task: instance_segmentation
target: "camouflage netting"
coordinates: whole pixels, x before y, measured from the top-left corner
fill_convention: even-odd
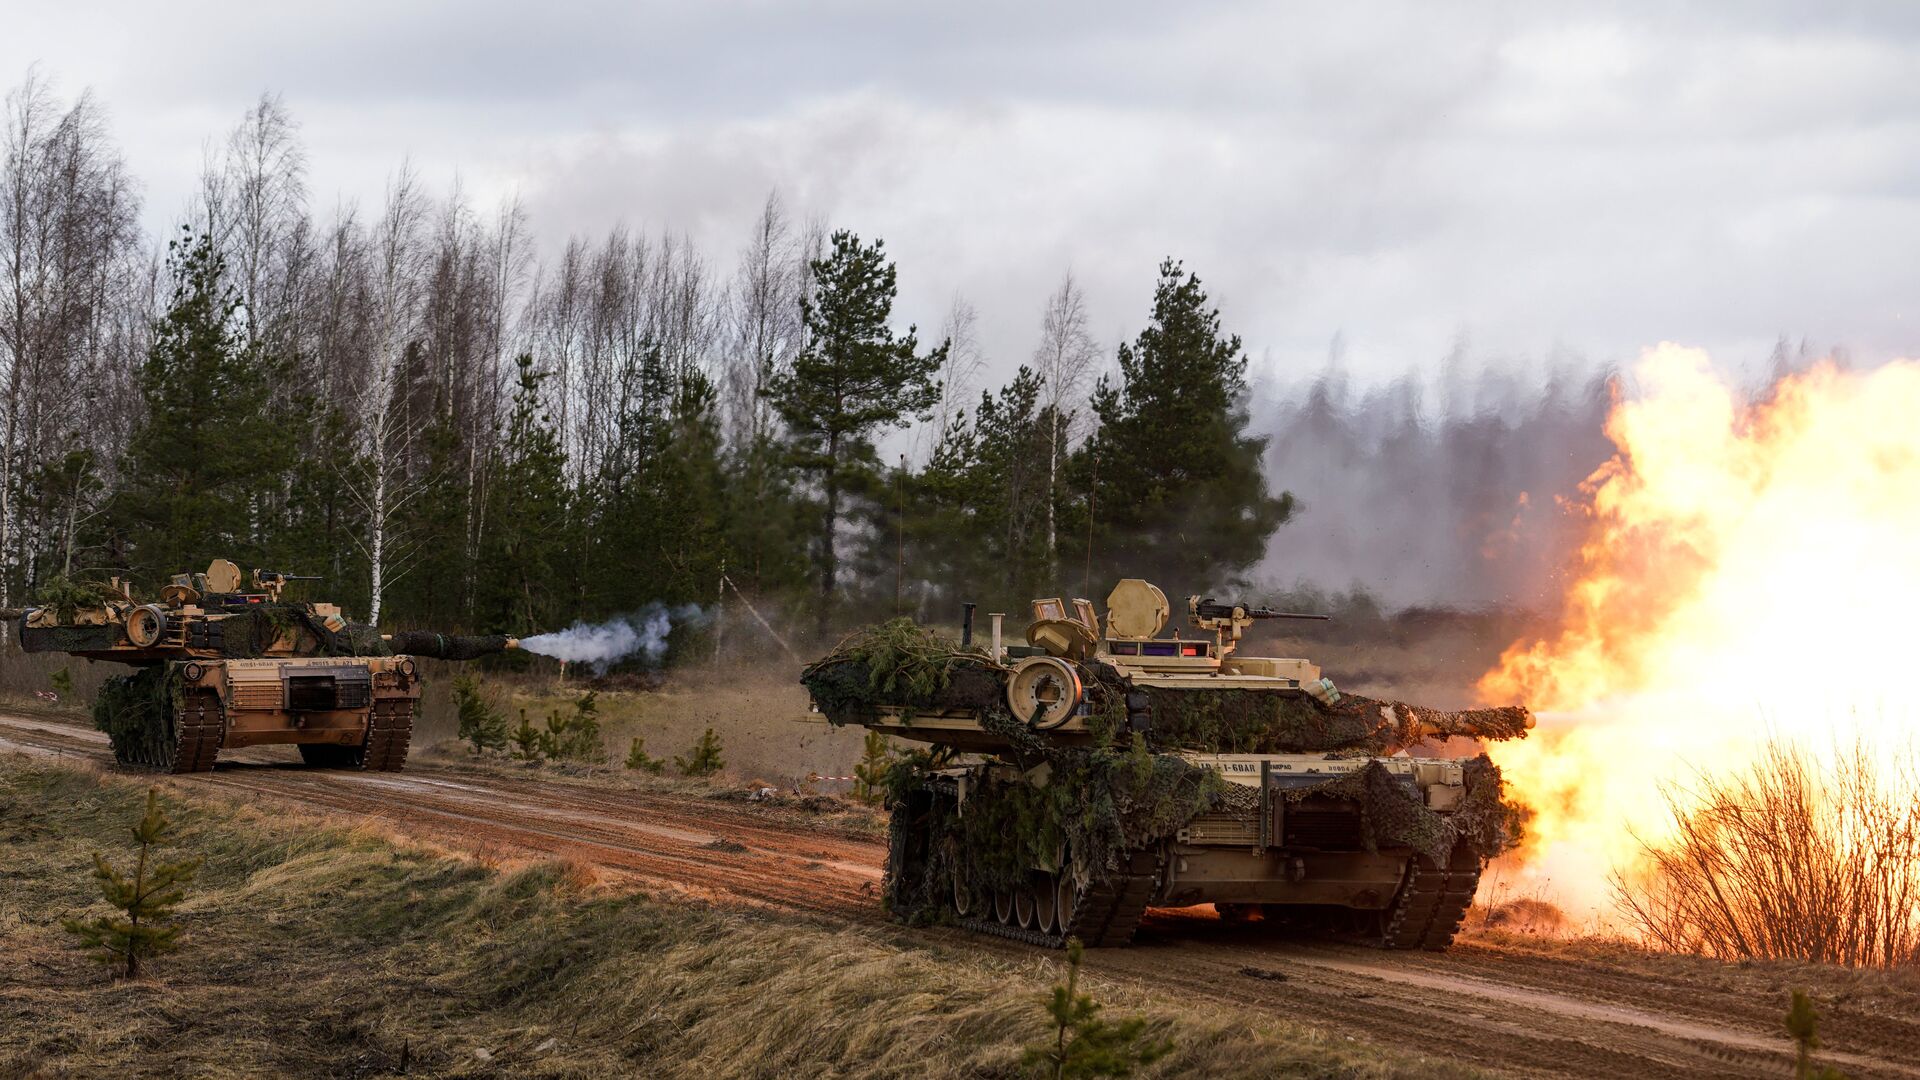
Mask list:
[[[403,631],[395,633],[384,648],[393,654],[461,661],[470,660],[504,651],[509,639],[504,635],[448,635],[419,631]]]
[[[834,725],[859,724],[873,717],[876,705],[898,706],[910,712],[939,708],[989,709],[1003,703],[1003,689],[996,667],[983,650],[963,649],[956,641],[901,618],[862,630],[842,640],[831,654],[803,670],[802,681],[825,717]]]
[[[1501,740],[1525,736],[1529,714],[1522,708],[1479,709],[1454,712],[1425,709],[1346,693],[1331,707],[1310,696],[1237,689],[1194,691],[1157,687],[1146,683],[1135,690],[1146,695],[1150,720],[1149,741],[1157,748],[1232,753],[1337,753],[1354,756],[1378,756],[1412,745],[1428,734]]]
[[[1486,859],[1517,846],[1522,825],[1516,809],[1502,800],[1503,784],[1499,769],[1485,754],[1464,763],[1465,795],[1458,809],[1443,815],[1427,808],[1419,791],[1397,780],[1379,762],[1371,762],[1357,771],[1321,784],[1286,790],[1285,797],[1290,805],[1314,798],[1333,798],[1349,802],[1360,808],[1362,843],[1370,852],[1385,848],[1409,848],[1441,863],[1459,841]]]
[[[104,681],[94,703],[93,716],[98,729],[108,734],[117,756],[123,761],[161,759],[174,740],[173,719],[178,707],[179,681],[166,664],[139,668],[132,675],[110,677]]]
[[[915,880],[889,880],[889,896],[902,917],[940,907],[957,870],[980,889],[1012,889],[1024,883],[1031,867],[1055,865],[1061,852],[1072,852],[1075,863],[1095,881],[1122,870],[1124,852],[1150,847],[1169,837],[1197,815],[1220,807],[1228,799],[1230,786],[1218,773],[1176,756],[1150,753],[1139,739],[1128,749],[1037,749],[1038,761],[1026,755],[1005,775],[975,770],[962,805],[947,800],[921,801],[913,797],[926,786],[934,759],[922,751],[898,760],[887,778],[890,806],[896,816],[931,815],[926,822],[898,822],[903,828],[924,829],[931,840],[923,863],[905,868],[889,865],[889,876],[911,873]],[[1008,725],[1023,727],[1002,709],[998,711]]]
[[[120,638],[119,627],[109,625],[97,626],[66,626],[36,627],[26,626],[23,621],[19,629],[19,638],[22,649],[27,652],[81,652],[111,649]]]

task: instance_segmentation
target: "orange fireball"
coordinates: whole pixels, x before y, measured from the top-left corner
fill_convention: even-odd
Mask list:
[[[1577,509],[1591,518],[1556,633],[1513,645],[1478,687],[1488,702],[1531,704],[1541,720],[1531,739],[1490,748],[1518,796],[1535,809],[1521,891],[1537,888],[1585,913],[1601,910],[1607,873],[1636,857],[1640,838],[1658,841],[1668,819],[1661,791],[1684,792],[1691,777],[1752,764],[1769,735],[1785,737],[1819,757],[1856,738],[1891,747],[1911,742],[1920,681],[1920,362],[1902,361],[1854,372],[1828,362],[1777,381],[1763,400],[1746,402],[1697,350],[1664,344],[1645,353],[1634,374],[1638,392],[1616,403],[1606,428],[1618,454],[1585,482]]]

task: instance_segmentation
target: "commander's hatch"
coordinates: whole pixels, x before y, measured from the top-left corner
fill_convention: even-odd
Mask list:
[[[1218,670],[1219,662],[1215,641],[1160,637],[1171,616],[1171,607],[1164,593],[1156,586],[1142,579],[1128,578],[1118,582],[1108,597],[1105,633],[1099,644],[1099,654],[1121,665],[1149,670],[1172,672],[1212,672]]]

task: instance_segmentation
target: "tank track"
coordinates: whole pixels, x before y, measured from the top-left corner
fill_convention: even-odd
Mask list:
[[[1385,918],[1380,936],[1373,943],[1385,949],[1443,951],[1451,945],[1477,890],[1482,864],[1477,855],[1463,844],[1456,845],[1445,865],[1423,856],[1415,856],[1407,878]]]
[[[970,930],[1046,948],[1064,948],[1070,939],[1077,938],[1086,946],[1115,947],[1130,944],[1158,883],[1159,860],[1152,852],[1136,852],[1131,854],[1129,872],[1116,875],[1078,891],[1073,915],[1064,931],[1040,931],[1002,923],[990,918],[956,918],[957,925]]]
[[[181,692],[179,714],[173,717],[174,738],[170,760],[152,762],[154,765],[174,774],[212,771],[225,734],[225,719],[218,693],[212,689],[190,688]]]
[[[376,700],[371,706],[367,740],[358,766],[365,771],[403,771],[408,754],[413,718],[413,702],[407,698]]]

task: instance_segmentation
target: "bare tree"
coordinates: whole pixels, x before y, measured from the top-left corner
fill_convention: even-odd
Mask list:
[[[63,111],[39,73],[31,71],[24,83],[6,96],[4,132],[0,139],[0,389],[0,605],[12,602],[15,584],[32,580],[37,556],[58,549],[70,565],[74,530],[89,511],[81,504],[101,488],[96,479],[100,384],[120,381],[109,367],[129,361],[117,316],[129,297],[137,296],[135,200],[120,157],[109,141],[103,114],[88,92]]]
[[[1057,577],[1057,553],[1058,545],[1056,511],[1061,454],[1069,447],[1086,412],[1076,407],[1085,395],[1087,381],[1099,357],[1098,348],[1088,331],[1084,297],[1069,269],[1048,301],[1043,314],[1040,342],[1035,351],[1033,365],[1041,380],[1042,406],[1050,415],[1046,499],[1046,523],[1049,578]]]
[[[393,568],[395,515],[422,489],[402,468],[412,432],[398,400],[406,353],[419,324],[422,283],[420,228],[429,207],[409,162],[389,180],[383,213],[370,238],[368,263],[372,324],[369,361],[356,397],[356,416],[362,428],[364,481],[352,487],[365,515],[366,534],[359,542],[369,562],[370,586],[369,622],[377,624]]]
[[[801,243],[794,235],[777,192],[769,193],[748,242],[742,250],[727,309],[731,334],[722,384],[726,396],[729,438],[736,449],[750,446],[767,435],[778,420],[761,393],[766,379],[785,369],[799,350],[803,333],[799,300],[806,276]]]
[[[220,189],[224,197],[217,209],[226,219],[215,235],[225,235],[224,247],[236,272],[250,339],[256,342],[285,331],[284,318],[293,303],[291,269],[297,265],[298,240],[305,238],[305,156],[297,137],[297,126],[277,95],[263,94],[228,137]]]
[[[985,367],[985,359],[979,346],[977,330],[978,318],[975,308],[962,296],[954,295],[940,330],[939,339],[948,343],[946,362],[941,373],[941,398],[935,412],[932,427],[922,425],[915,435],[915,456],[924,460],[919,443],[921,433],[932,432],[933,445],[925,449],[928,456],[974,392],[980,374]]]

